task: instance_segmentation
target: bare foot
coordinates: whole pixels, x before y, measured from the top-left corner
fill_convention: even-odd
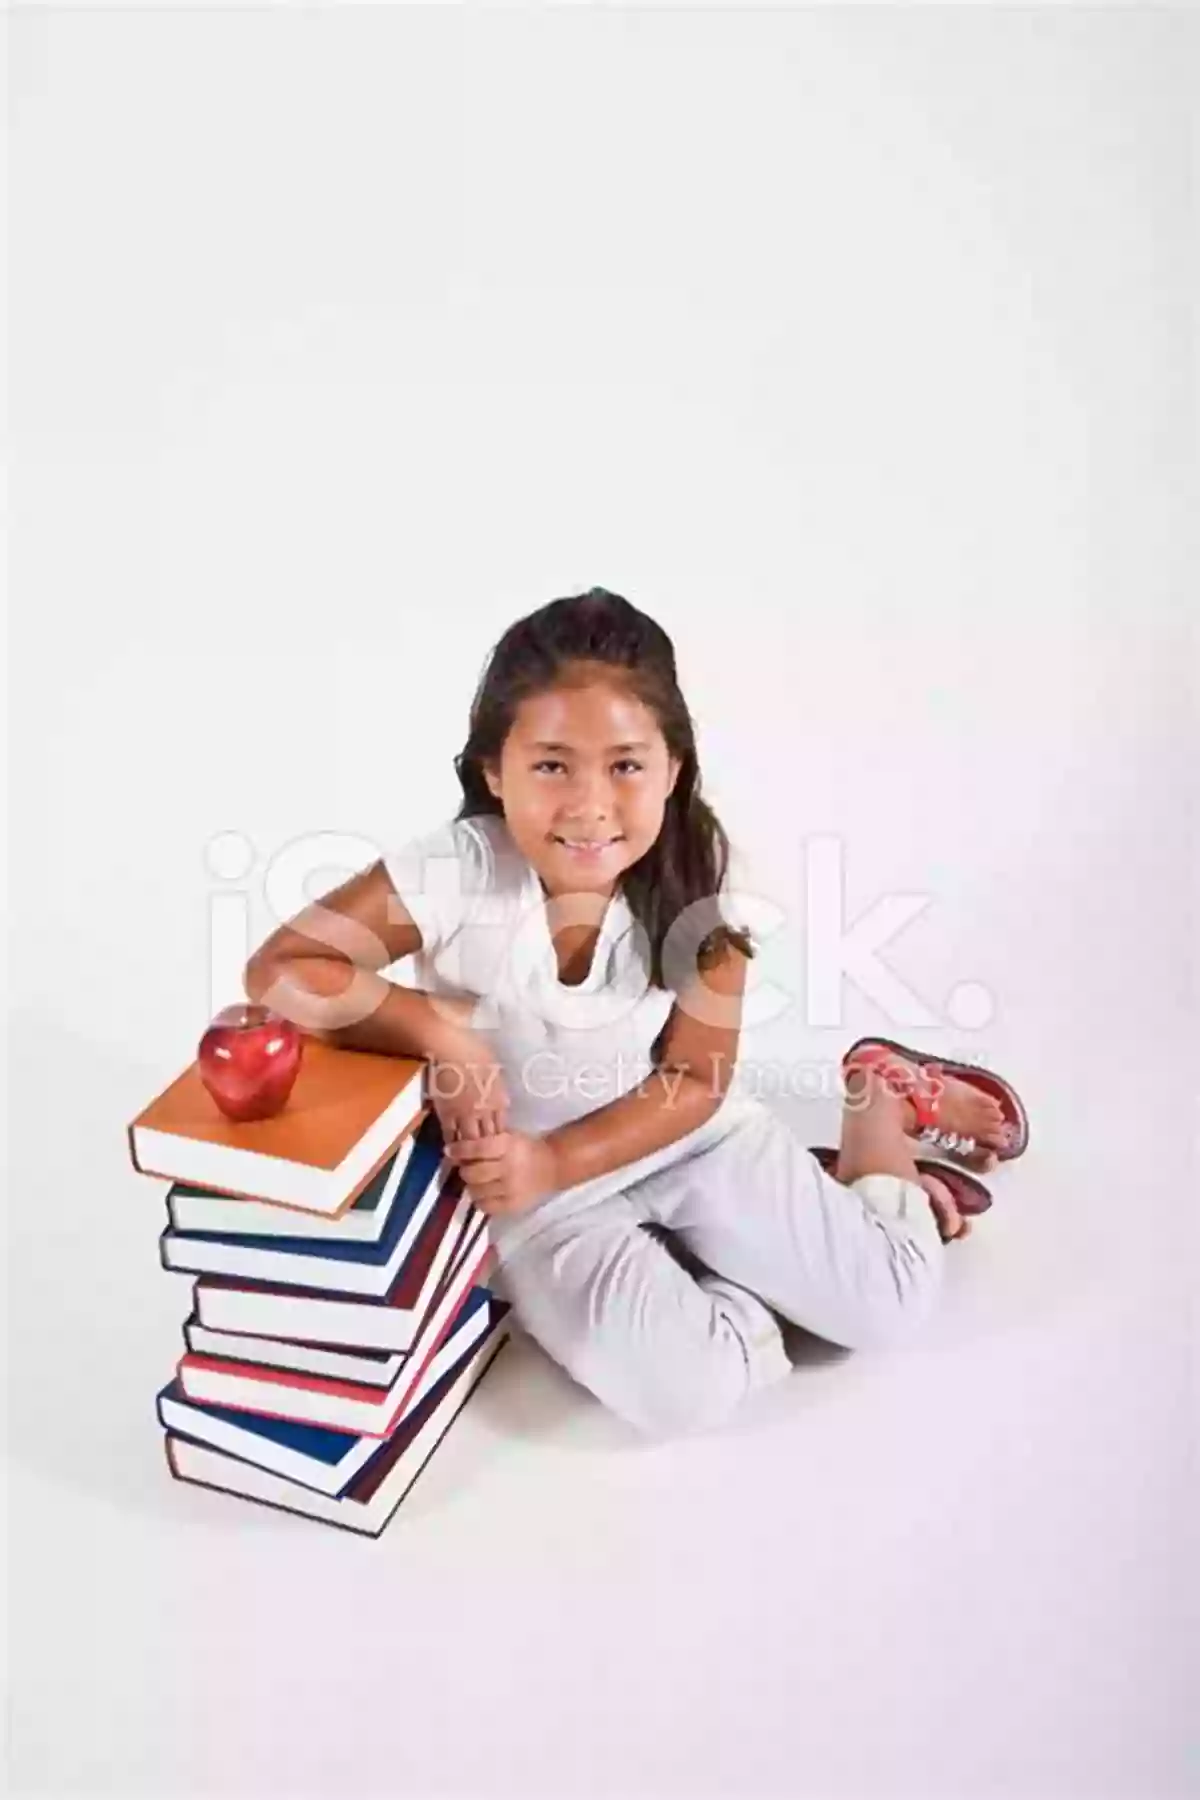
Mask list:
[[[944,1072],[939,1065],[915,1065],[893,1053],[893,1061],[908,1071],[919,1090],[928,1090],[933,1082],[940,1081],[939,1129],[974,1140],[974,1149],[945,1151],[939,1146],[931,1146],[932,1154],[951,1154],[966,1167],[977,1173],[987,1173],[994,1169],[1000,1161],[995,1151],[1007,1145],[1010,1126],[997,1099],[958,1077]],[[905,1133],[911,1137],[918,1132],[916,1113],[910,1102],[904,1100]]]
[[[919,1184],[927,1194],[943,1242],[967,1237],[972,1225],[960,1212],[953,1192],[945,1181],[916,1167],[913,1141],[905,1135],[905,1113],[912,1115],[910,1103],[892,1089],[877,1070],[852,1070],[846,1075],[847,1105],[843,1113],[840,1151],[832,1172],[837,1180],[848,1186],[860,1175],[889,1172]]]
[[[939,1102],[939,1128],[975,1140],[975,1148],[969,1151],[954,1150],[953,1154],[967,1166],[981,1172],[989,1172],[997,1166],[999,1159],[995,1152],[1007,1145],[1009,1126],[1000,1102],[994,1097],[956,1076],[941,1074],[944,1085]]]
[[[967,1238],[971,1231],[973,1222],[959,1212],[954,1196],[948,1185],[936,1177],[924,1171],[918,1171],[917,1180],[927,1193],[939,1228],[939,1233],[943,1242]]]

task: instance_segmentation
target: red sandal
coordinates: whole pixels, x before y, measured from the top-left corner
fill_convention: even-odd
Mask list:
[[[855,1067],[895,1067],[893,1055],[935,1076],[933,1092],[925,1091],[910,1081],[903,1090],[917,1114],[918,1139],[947,1155],[965,1158],[978,1152],[995,1154],[998,1162],[1011,1161],[1025,1153],[1029,1139],[1028,1111],[1014,1087],[1000,1076],[968,1064],[930,1056],[889,1039],[871,1036],[859,1039],[842,1058],[843,1072]],[[942,1075],[952,1075],[997,1100],[1001,1104],[1009,1141],[1001,1146],[980,1146],[974,1138],[940,1128],[939,1111]]]
[[[935,1177],[944,1183],[951,1193],[958,1211],[964,1218],[978,1216],[992,1207],[992,1195],[983,1182],[965,1170],[934,1159],[913,1158],[918,1171]],[[834,1174],[840,1153],[837,1149],[824,1146],[810,1147],[810,1152],[826,1172]]]

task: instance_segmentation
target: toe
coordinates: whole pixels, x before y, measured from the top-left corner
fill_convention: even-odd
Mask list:
[[[998,1102],[989,1098],[983,1124],[979,1135],[986,1141],[998,1147],[1004,1144],[1006,1136],[1006,1122],[1003,1109]]]

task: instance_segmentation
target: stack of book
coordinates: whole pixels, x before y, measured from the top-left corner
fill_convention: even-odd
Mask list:
[[[338,1048],[305,1035],[301,1066],[285,1108],[271,1119],[235,1123],[224,1117],[192,1064],[128,1125],[129,1151],[137,1172],[166,1179],[167,1224],[159,1241],[163,1266],[194,1278],[192,1310],[183,1327],[186,1350],[157,1400],[169,1466],[175,1477],[378,1537],[508,1337],[510,1309],[483,1282],[490,1251],[484,1214],[475,1206],[444,1151],[437,1117],[425,1103],[424,1062]]]

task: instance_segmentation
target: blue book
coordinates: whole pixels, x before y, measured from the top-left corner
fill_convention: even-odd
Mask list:
[[[438,1381],[337,1497],[326,1494],[168,1431],[165,1442],[168,1463],[174,1478],[375,1538],[380,1536],[511,1334],[509,1308],[496,1304],[489,1329],[464,1357]]]
[[[487,1331],[493,1318],[508,1310],[507,1303],[495,1300],[486,1288],[474,1284],[462,1300],[449,1331],[422,1368],[386,1436],[346,1431],[188,1399],[178,1377],[159,1393],[157,1407],[160,1421],[170,1433],[207,1446],[324,1494],[339,1495],[443,1377],[467,1356]]]
[[[159,1238],[162,1265],[170,1271],[230,1276],[263,1283],[350,1294],[381,1296],[389,1291],[445,1186],[461,1187],[461,1173],[444,1157],[440,1138],[419,1136],[409,1157],[384,1228],[376,1243],[330,1242],[326,1238],[305,1236],[264,1238],[239,1233],[207,1234],[182,1232],[168,1226]]]
[[[368,1243],[377,1242],[386,1226],[409,1159],[417,1142],[430,1134],[419,1115],[416,1129],[408,1129],[388,1158],[366,1184],[350,1208],[341,1214],[326,1217],[277,1203],[229,1196],[207,1187],[178,1181],[172,1183],[165,1197],[170,1226],[181,1233],[223,1236],[249,1236],[271,1239],[302,1237],[315,1241]]]

